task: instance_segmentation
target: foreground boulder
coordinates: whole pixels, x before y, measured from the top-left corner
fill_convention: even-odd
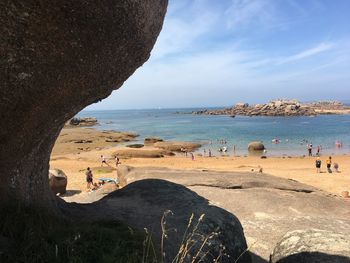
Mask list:
[[[329,231],[311,229],[309,230],[300,230],[288,232],[276,246],[270,258],[270,263],[344,263],[350,263],[350,239],[349,235],[337,233]]]
[[[49,172],[49,185],[51,189],[54,194],[62,194],[66,193],[67,180],[67,176],[66,175],[62,170],[58,169],[50,169]]]
[[[263,151],[265,148],[264,144],[262,142],[257,141],[249,143],[248,147],[248,151]]]
[[[267,262],[276,245],[288,231],[315,228],[337,233],[341,230],[345,236],[350,236],[350,202],[307,185],[291,180],[256,172],[251,172],[248,166],[246,172],[225,172],[206,170],[176,170],[158,167],[129,167],[121,165],[118,169],[118,177],[121,187],[133,182],[150,178],[166,180],[183,185],[207,199],[214,205],[222,208],[237,216],[243,226],[246,239],[252,253],[263,258],[262,261],[257,260],[252,262]]]
[[[232,214],[223,209],[210,204],[207,199],[203,198],[187,188],[181,185],[162,180],[147,179],[132,183],[121,189],[112,193],[91,205],[84,207],[76,207],[77,217],[87,216],[91,219],[98,220],[107,218],[111,220],[122,220],[131,226],[140,229],[146,229],[153,237],[157,247],[161,247],[162,237],[164,250],[165,262],[172,262],[181,249],[181,245],[188,245],[187,249],[181,250],[186,253],[182,262],[211,262],[221,255],[222,257],[219,262],[230,262],[247,263],[251,262],[249,254],[246,250],[247,246],[242,227],[238,219]],[[72,204],[71,213],[77,204]],[[197,261],[191,261],[198,254]],[[97,198],[91,194],[88,198]],[[185,234],[185,241],[182,240]]]

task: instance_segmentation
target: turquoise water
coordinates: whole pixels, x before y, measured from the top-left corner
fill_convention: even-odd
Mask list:
[[[131,131],[139,134],[138,141],[142,142],[145,137],[155,136],[168,140],[175,140],[200,142],[204,144],[203,148],[210,149],[215,153],[221,146],[227,146],[229,155],[233,153],[233,145],[236,145],[236,154],[247,154],[247,146],[249,142],[257,140],[261,141],[266,145],[268,155],[300,155],[307,154],[307,150],[306,141],[313,144],[313,146],[322,145],[322,154],[339,154],[350,153],[350,115],[326,115],[314,117],[251,117],[237,116],[234,118],[227,116],[214,116],[183,114],[176,114],[176,112],[190,112],[197,109],[155,109],[153,110],[125,110],[103,111],[83,111],[78,114],[79,117],[85,117],[89,116],[96,117],[99,123],[95,128],[105,130]],[[335,141],[342,140],[343,147],[338,150],[335,146]],[[278,145],[271,142],[275,137],[281,141]],[[217,140],[226,140],[227,144],[223,145]]]

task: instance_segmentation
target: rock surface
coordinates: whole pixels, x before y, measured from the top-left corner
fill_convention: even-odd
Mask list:
[[[164,140],[160,138],[151,137],[147,137],[149,138],[145,138],[144,141],[144,145],[150,146],[151,145],[152,145],[157,142],[161,142]]]
[[[188,253],[183,262],[191,262],[192,258],[200,251],[200,246],[204,244],[202,251],[199,255],[199,258],[208,252],[201,262],[211,262],[222,253],[222,258],[219,262],[232,262],[239,258],[238,263],[247,263],[251,262],[249,253],[244,253],[247,247],[242,227],[239,221],[235,216],[221,208],[212,205],[204,198],[183,186],[162,180],[148,179],[132,183],[121,189],[112,193],[95,203],[77,209],[75,215],[80,217],[82,212],[91,219],[98,220],[107,218],[110,220],[122,220],[130,225],[139,229],[146,228],[149,233],[152,233],[157,246],[160,247],[163,232],[166,236],[164,242],[165,262],[172,262],[179,250],[192,214],[193,218],[187,233],[190,235],[187,240],[192,240],[196,242],[193,247]],[[89,198],[94,201],[98,199],[97,193],[90,193]],[[161,225],[162,215],[165,215],[166,224]],[[75,204],[72,204],[70,212],[74,211]],[[191,232],[196,233],[191,237]],[[211,238],[207,240],[204,239],[210,236]]]
[[[184,150],[188,152],[194,151],[202,146],[198,143],[188,142],[170,141],[164,141],[162,142],[157,142],[153,144],[154,147],[170,151],[175,152],[181,152]]]
[[[58,169],[50,169],[49,172],[49,185],[51,189],[55,195],[59,193],[59,194],[63,194],[66,193],[67,180],[67,176],[66,175],[62,170]]]
[[[88,105],[98,102],[110,95],[112,91],[118,89],[148,58],[162,27],[168,0],[130,0],[108,1],[67,0],[57,1],[42,0],[39,5],[37,0],[17,1],[5,0],[0,2],[0,48],[2,55],[0,73],[1,84],[0,95],[0,118],[5,124],[0,129],[0,203],[6,203],[17,199],[25,203],[54,208],[54,199],[48,187],[48,174],[50,154],[56,139],[65,123]]]
[[[325,263],[350,263],[350,238],[347,234],[315,229],[310,229],[308,230],[297,230],[289,232],[284,236],[274,249],[270,261],[272,263],[316,263],[320,262]]]
[[[121,166],[118,169],[118,174],[121,178],[120,183],[126,185],[136,181],[150,178],[166,180],[183,185],[200,195],[209,200],[210,204],[223,208],[238,217],[243,226],[248,245],[252,246],[251,251],[267,261],[276,244],[280,241],[282,236],[289,231],[314,228],[336,232],[342,231],[344,235],[350,235],[350,202],[319,190],[313,187],[291,180],[284,179],[260,173],[237,173],[210,171],[171,170],[163,168],[136,168]],[[257,260],[256,262],[265,262]]]
[[[113,154],[113,156],[117,156],[120,158],[160,158],[166,156],[171,156],[175,155],[171,151],[163,149],[155,148],[144,147],[140,148],[120,148],[116,150]]]
[[[320,114],[346,114],[350,113],[350,107],[348,107],[339,102],[318,102],[306,104],[303,104],[296,100],[277,99],[279,100],[273,100],[268,103],[264,104],[258,104],[250,106],[249,104],[245,103],[238,103],[233,107],[216,110],[206,110],[195,111],[191,114],[218,115],[228,115],[233,116],[237,115],[250,116],[314,116]]]
[[[129,132],[102,131],[90,128],[64,128],[61,132],[57,140],[53,149],[52,154],[54,156],[62,154],[86,152],[97,148],[106,147],[110,147],[115,146],[121,143],[132,141],[139,135]]]

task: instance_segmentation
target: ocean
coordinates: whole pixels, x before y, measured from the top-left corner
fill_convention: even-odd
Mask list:
[[[317,145],[323,146],[321,153],[325,155],[344,154],[350,153],[350,115],[322,115],[314,117],[255,117],[237,116],[233,119],[229,116],[215,116],[184,114],[183,113],[199,110],[198,108],[188,108],[184,109],[163,109],[129,110],[89,111],[81,111],[77,117],[97,117],[99,125],[93,127],[102,130],[130,131],[139,134],[136,143],[142,143],[145,137],[157,137],[168,140],[201,142],[203,146],[199,151],[211,149],[214,153],[224,146],[228,148],[228,154],[233,154],[233,146],[235,145],[237,155],[248,155],[247,146],[251,141],[262,141],[267,149],[267,154],[271,156],[294,156],[307,155],[307,143],[313,143],[315,153]],[[342,141],[342,148],[336,147],[335,141]],[[273,143],[272,139],[278,139],[279,143]],[[226,140],[226,144],[221,143]]]

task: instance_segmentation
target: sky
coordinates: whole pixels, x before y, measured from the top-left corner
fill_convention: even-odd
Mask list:
[[[111,96],[99,103],[88,106],[87,110],[136,109],[159,108],[230,106],[238,102],[263,103],[272,99],[281,98],[299,99],[301,101],[324,100],[332,99],[350,101],[350,0],[169,0],[168,10],[162,30],[152,51],[150,59],[131,76],[120,89],[113,92]]]

